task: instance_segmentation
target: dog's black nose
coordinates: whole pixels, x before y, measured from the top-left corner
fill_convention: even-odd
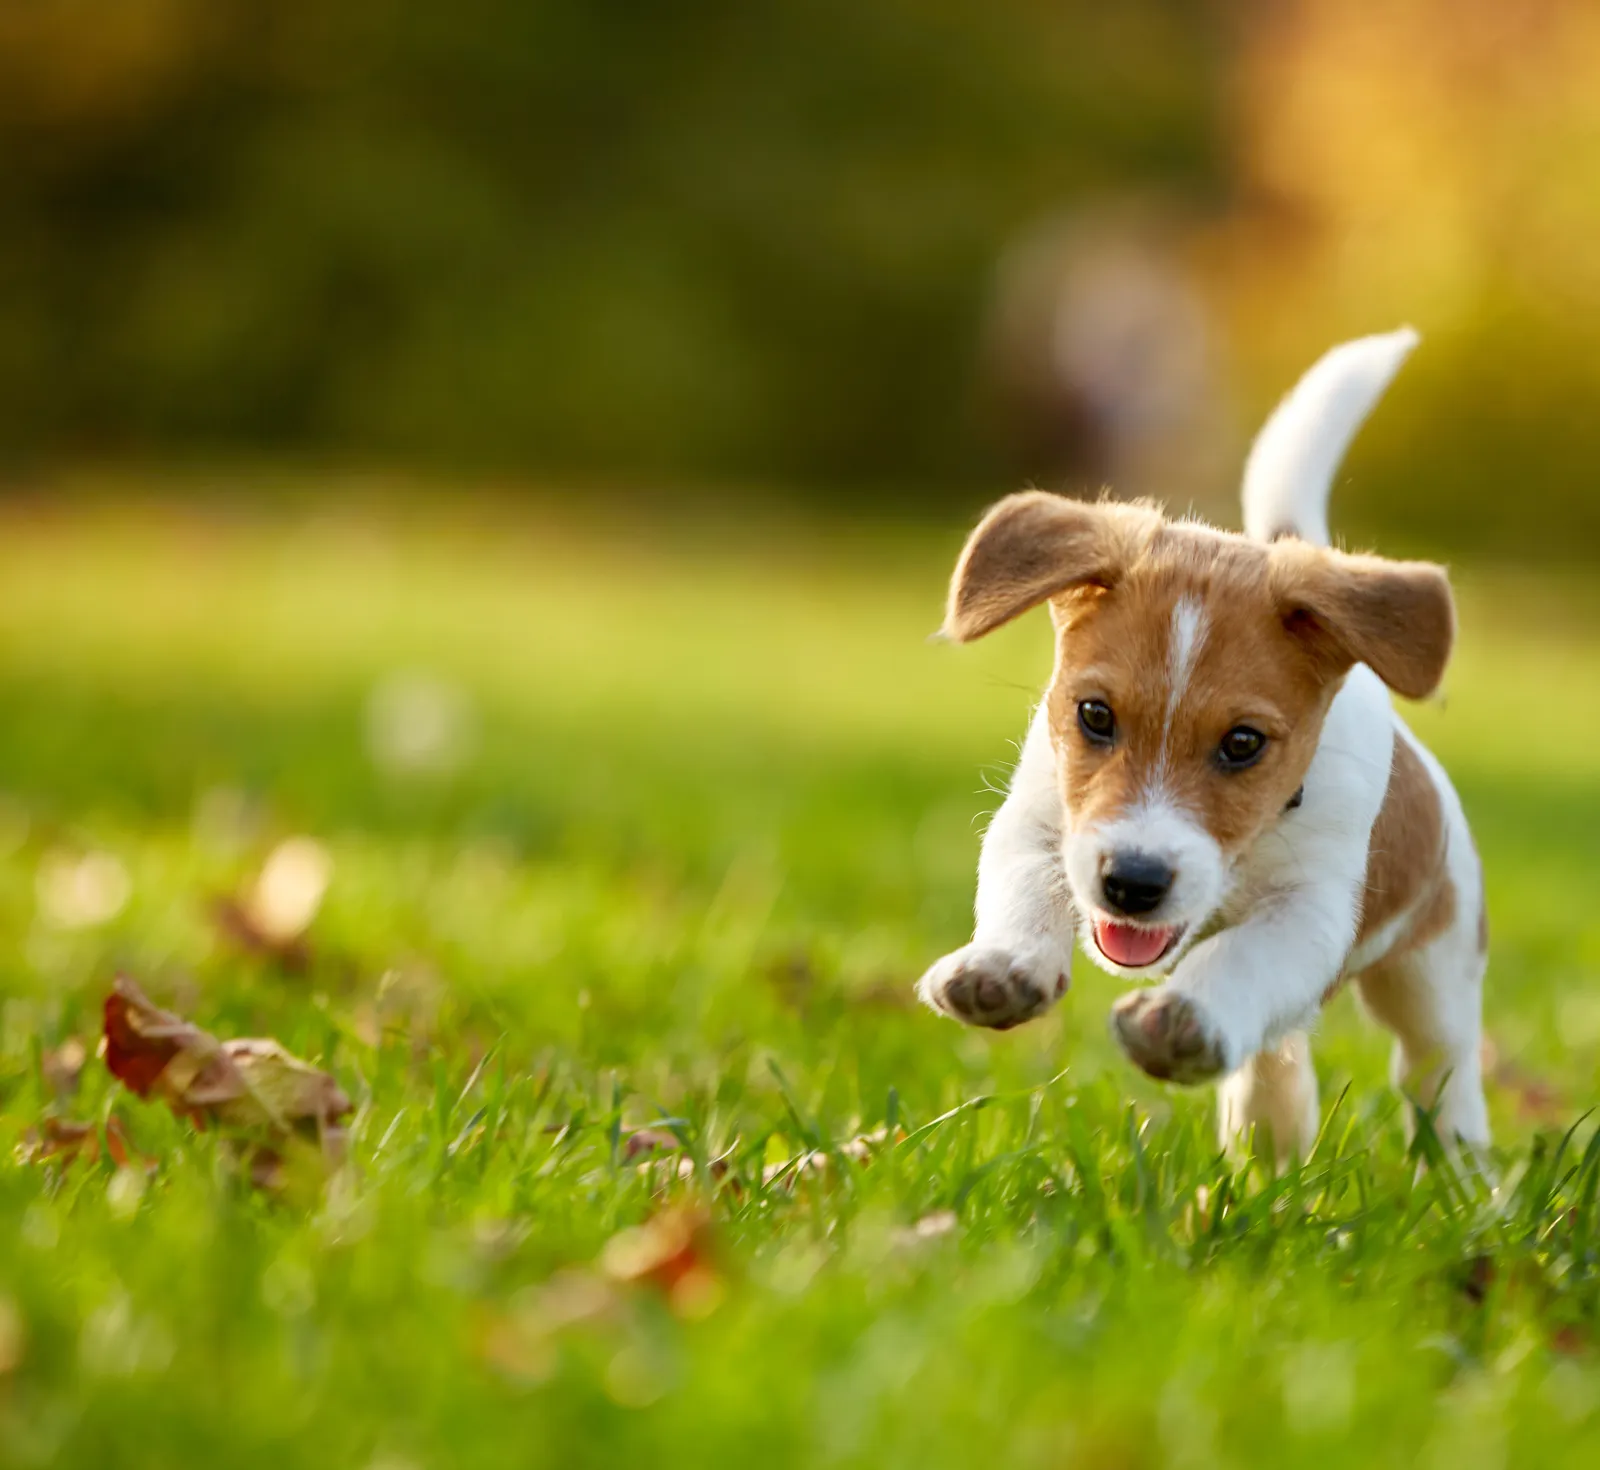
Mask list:
[[[1175,875],[1172,869],[1159,859],[1140,852],[1114,854],[1106,860],[1102,872],[1102,889],[1108,907],[1116,912],[1131,916],[1149,913],[1161,903],[1171,887]]]

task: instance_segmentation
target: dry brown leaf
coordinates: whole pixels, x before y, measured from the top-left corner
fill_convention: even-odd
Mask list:
[[[69,1037],[59,1046],[43,1053],[41,1065],[43,1079],[58,1098],[65,1098],[76,1091],[87,1056],[87,1050],[82,1040],[74,1036]]]
[[[92,1163],[99,1155],[100,1143],[98,1133],[93,1124],[55,1118],[46,1118],[35,1128],[30,1128],[17,1148],[17,1159],[24,1163],[41,1163],[56,1159],[68,1163],[80,1158]]]
[[[298,1129],[313,1131],[327,1143],[342,1144],[341,1122],[352,1110],[352,1104],[332,1076],[289,1053],[276,1040],[252,1037],[223,1042],[178,1016],[154,1006],[133,981],[119,976],[104,1005],[105,1059],[110,1072],[140,1097],[160,1097],[178,1114],[201,1126],[210,1120],[231,1128],[264,1129],[283,1136]]]
[[[678,1315],[698,1318],[711,1310],[722,1297],[722,1278],[714,1260],[709,1217],[702,1211],[685,1208],[664,1210],[640,1226],[626,1229],[613,1236],[601,1253],[600,1264],[607,1277],[621,1285],[647,1285],[660,1291]]]
[[[653,1172],[658,1180],[658,1189],[664,1189],[674,1182],[688,1184],[695,1180],[699,1171],[695,1160],[685,1152],[681,1140],[667,1129],[641,1128],[628,1135],[623,1144],[623,1159]],[[730,1174],[730,1161],[736,1146],[730,1146],[724,1153],[707,1161],[706,1172],[713,1185],[725,1183],[730,1192],[738,1193],[741,1189],[740,1180]]]
[[[1562,1324],[1551,1333],[1550,1347],[1556,1353],[1568,1356],[1584,1356],[1592,1343],[1592,1339],[1584,1329],[1574,1324]]]
[[[292,837],[278,844],[268,856],[252,885],[241,896],[220,898],[213,905],[213,915],[221,931],[240,948],[269,957],[290,970],[304,970],[312,957],[305,935],[321,906],[332,872],[332,861],[323,845],[308,837]]]
[[[147,1167],[153,1167],[155,1161],[135,1151],[119,1118],[111,1117],[102,1131],[93,1124],[52,1117],[43,1120],[37,1128],[30,1130],[16,1151],[20,1162],[37,1164],[55,1160],[67,1165],[79,1159],[90,1165],[98,1160],[103,1148],[108,1157],[120,1168],[127,1167],[136,1159]]]
[[[629,1134],[623,1142],[623,1156],[626,1161],[647,1160],[659,1157],[664,1154],[681,1151],[682,1143],[675,1134],[663,1129],[641,1128]]]
[[[713,1183],[725,1186],[730,1193],[737,1195],[742,1193],[743,1185],[739,1178],[730,1172],[730,1160],[735,1149],[731,1147],[721,1155],[707,1161],[706,1170]],[[689,1182],[695,1179],[697,1172],[695,1161],[688,1156],[678,1160],[675,1172],[679,1182]]]
[[[892,1136],[887,1126],[881,1126],[871,1132],[854,1137],[834,1149],[808,1151],[786,1160],[769,1164],[763,1170],[763,1184],[792,1187],[795,1181],[804,1177],[820,1177],[829,1174],[836,1157],[842,1157],[865,1167],[887,1145],[901,1141],[906,1137],[904,1130],[897,1129]]]
[[[300,935],[285,939],[275,938],[257,924],[245,900],[235,897],[225,896],[213,900],[211,914],[218,928],[227,939],[243,951],[270,959],[287,970],[298,973],[308,968],[311,960],[310,947]]]
[[[247,1171],[252,1184],[262,1190],[275,1193],[312,1193],[325,1178],[328,1166],[343,1159],[347,1133],[342,1127],[325,1128],[319,1143],[294,1135],[268,1143],[238,1142],[234,1150],[235,1160]]]

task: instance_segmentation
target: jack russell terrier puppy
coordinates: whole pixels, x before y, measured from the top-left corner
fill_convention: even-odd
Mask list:
[[[1439,687],[1453,642],[1454,605],[1442,568],[1331,550],[1326,511],[1330,484],[1349,442],[1417,339],[1409,329],[1342,344],[1317,362],[1270,418],[1252,447],[1243,478],[1244,535],[1166,517],[1149,504],[1086,503],[1036,491],[1009,496],[988,511],[960,554],[942,633],[965,643],[1046,602],[1055,628],[1055,669],[1026,737],[1008,794],[982,842],[973,942],[935,963],[917,986],[929,1006],[969,1024],[1005,1029],[1040,1015],[1066,991],[1073,937],[1112,975],[1160,982],[1125,994],[1112,1009],[1112,1032],[1131,1060],[1152,1077],[1188,1084],[1219,1078],[1222,1142],[1235,1146],[1260,1127],[1283,1154],[1310,1152],[1320,1121],[1307,1033],[1324,1001],[1353,978],[1367,1007],[1395,1036],[1393,1079],[1435,1113],[1439,1137],[1478,1149],[1490,1138],[1478,1056],[1487,935],[1481,868],[1459,800],[1443,770],[1392,709],[1389,691],[1422,700]]]

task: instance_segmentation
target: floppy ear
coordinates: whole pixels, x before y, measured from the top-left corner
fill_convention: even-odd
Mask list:
[[[1357,662],[1369,665],[1391,689],[1412,700],[1432,695],[1441,682],[1453,644],[1455,623],[1453,599],[1445,571],[1435,564],[1350,555],[1285,540],[1272,548],[1272,565],[1275,587],[1288,631],[1307,642],[1318,656],[1340,673]]]
[[[1120,562],[1106,507],[1090,505],[1046,492],[1032,491],[1009,496],[993,506],[970,536],[953,574],[942,633],[958,643],[978,638],[1054,595],[1076,585],[1111,584]]]

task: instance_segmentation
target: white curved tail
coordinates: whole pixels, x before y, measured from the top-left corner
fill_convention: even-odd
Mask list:
[[[1404,327],[1392,332],[1353,340],[1331,349],[1307,371],[1268,419],[1254,441],[1245,466],[1242,496],[1246,535],[1262,541],[1289,534],[1319,546],[1330,544],[1327,510],[1332,479],[1352,439],[1420,337],[1412,328]]]

